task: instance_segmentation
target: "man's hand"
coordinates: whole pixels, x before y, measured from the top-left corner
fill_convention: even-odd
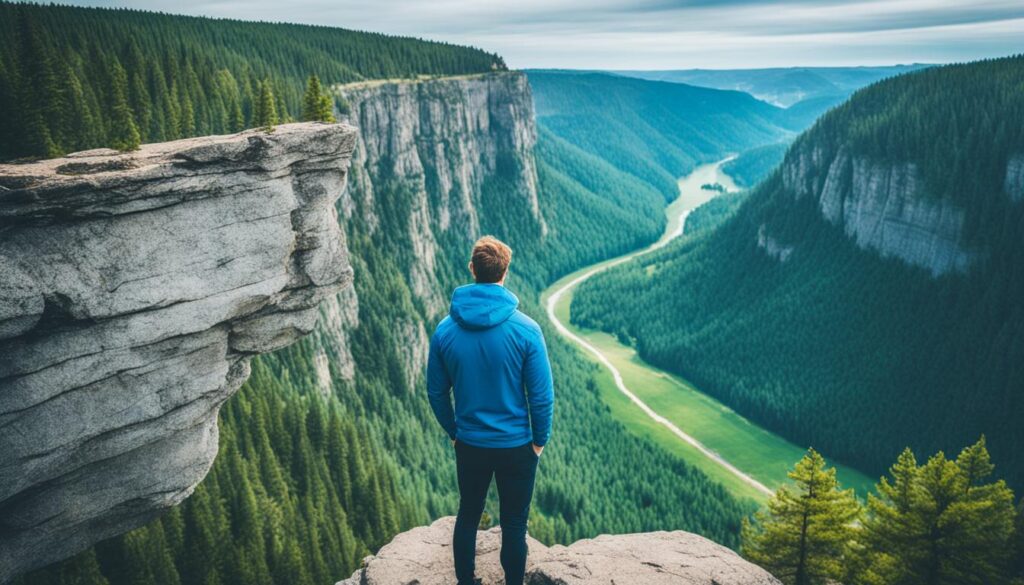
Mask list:
[[[456,446],[457,439],[451,439],[451,442],[454,448],[455,444]]]
[[[535,453],[538,457],[540,457],[545,447],[541,446],[537,446],[536,444],[531,444],[532,447]]]

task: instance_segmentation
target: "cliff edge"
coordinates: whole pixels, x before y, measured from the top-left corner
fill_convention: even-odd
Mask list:
[[[663,585],[780,585],[778,581],[767,572],[743,559],[733,551],[697,535],[681,531],[617,535],[605,535],[578,541],[568,546],[547,547],[535,540],[528,538],[529,554],[525,583],[529,585],[603,585],[626,584]],[[415,528],[399,535],[375,555],[364,560],[364,567],[337,585],[449,585],[454,582],[454,569],[451,554],[451,536],[455,521],[454,517],[444,517],[427,526]],[[500,528],[478,532],[476,574],[484,585],[501,585],[504,581],[499,559]]]
[[[131,154],[97,149],[58,159],[0,167],[0,583],[22,572],[71,555],[99,540],[139,526],[187,497],[209,469],[218,451],[217,409],[248,378],[250,357],[288,345],[315,328],[318,302],[350,284],[352,274],[333,202],[342,194],[356,137],[356,128],[343,124],[302,123],[280,126],[272,133],[253,131],[149,145]]]

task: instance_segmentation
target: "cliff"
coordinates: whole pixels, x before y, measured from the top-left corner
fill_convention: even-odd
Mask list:
[[[953,272],[965,272],[980,258],[980,252],[971,248],[964,238],[965,210],[947,199],[933,197],[927,192],[916,165],[910,162],[896,164],[876,162],[865,157],[852,155],[842,147],[832,154],[808,141],[790,152],[781,168],[783,187],[795,197],[815,197],[822,216],[831,223],[840,227],[859,247],[876,251],[883,256],[895,257],[908,264],[926,269],[935,276]],[[1020,179],[1012,160],[1006,177],[1007,191]]]
[[[248,378],[250,357],[283,347],[314,329],[319,301],[347,286],[353,276],[333,203],[343,190],[357,132],[351,126],[308,123],[280,126],[271,134],[255,131],[150,145],[128,155],[100,149],[35,163],[0,166],[0,422],[0,583],[26,570],[69,556],[97,541],[140,525],[187,497],[210,468],[218,449],[218,407]]]
[[[507,205],[527,210],[537,225],[543,225],[538,198],[536,168],[533,151],[536,140],[532,99],[526,76],[518,72],[423,81],[355,84],[336,89],[350,104],[349,122],[360,128],[348,193],[343,198],[342,210],[346,219],[361,211],[372,232],[381,222],[370,204],[398,182],[407,190],[411,211],[405,225],[413,242],[412,285],[415,296],[436,310],[445,304],[435,276],[440,236],[450,232],[470,240],[481,235],[481,211],[495,202],[486,200],[490,194],[500,196]],[[484,186],[500,174],[510,187],[500,193],[489,193]]]
[[[746,561],[734,552],[702,537],[681,531],[618,535],[603,535],[593,539],[580,540],[568,546],[547,547],[528,537],[529,555],[525,582],[529,585],[610,585],[615,583],[654,585],[778,585],[779,581],[762,569]],[[364,560],[364,566],[338,585],[446,585],[453,581],[454,570],[450,545],[455,518],[446,516],[425,527],[420,527],[398,535],[375,555]],[[478,532],[476,573],[485,585],[496,585],[504,582],[499,558],[500,544],[500,527]]]
[[[370,240],[378,251],[383,250],[400,274],[415,306],[405,313],[393,315],[394,351],[402,367],[407,388],[413,388],[427,363],[428,329],[446,312],[454,264],[457,282],[465,282],[464,259],[470,243],[494,225],[492,209],[499,208],[508,219],[531,225],[541,238],[546,231],[539,204],[534,146],[537,140],[530,87],[524,74],[514,72],[413,81],[369,82],[337,86],[333,90],[349,104],[348,121],[359,128],[348,188],[339,201],[340,221],[351,242]],[[350,334],[358,325],[359,290],[351,290],[341,299],[324,304],[325,320],[319,336],[337,362],[342,379],[350,381],[358,374],[349,347]],[[389,275],[374,273],[367,278],[385,278]],[[381,267],[366,266],[372,272]]]

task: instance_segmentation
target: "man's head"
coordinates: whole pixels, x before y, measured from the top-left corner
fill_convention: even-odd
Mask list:
[[[503,284],[508,270],[512,255],[511,248],[496,238],[489,236],[483,236],[474,244],[469,267],[477,283],[492,283]]]

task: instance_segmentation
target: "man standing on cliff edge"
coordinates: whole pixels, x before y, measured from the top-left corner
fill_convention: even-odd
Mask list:
[[[427,376],[428,396],[433,412],[453,443],[456,454],[460,503],[453,539],[454,563],[458,585],[474,585],[476,535],[492,476],[496,478],[500,504],[500,523],[502,530],[501,561],[507,585],[522,585],[527,555],[526,534],[537,464],[550,434],[553,406],[552,377],[543,335],[538,324],[517,309],[519,299],[504,287],[512,252],[506,244],[487,235],[474,243],[469,268],[476,283],[459,287],[453,293],[449,315],[440,322],[431,340]],[[454,410],[450,398],[454,388]]]

